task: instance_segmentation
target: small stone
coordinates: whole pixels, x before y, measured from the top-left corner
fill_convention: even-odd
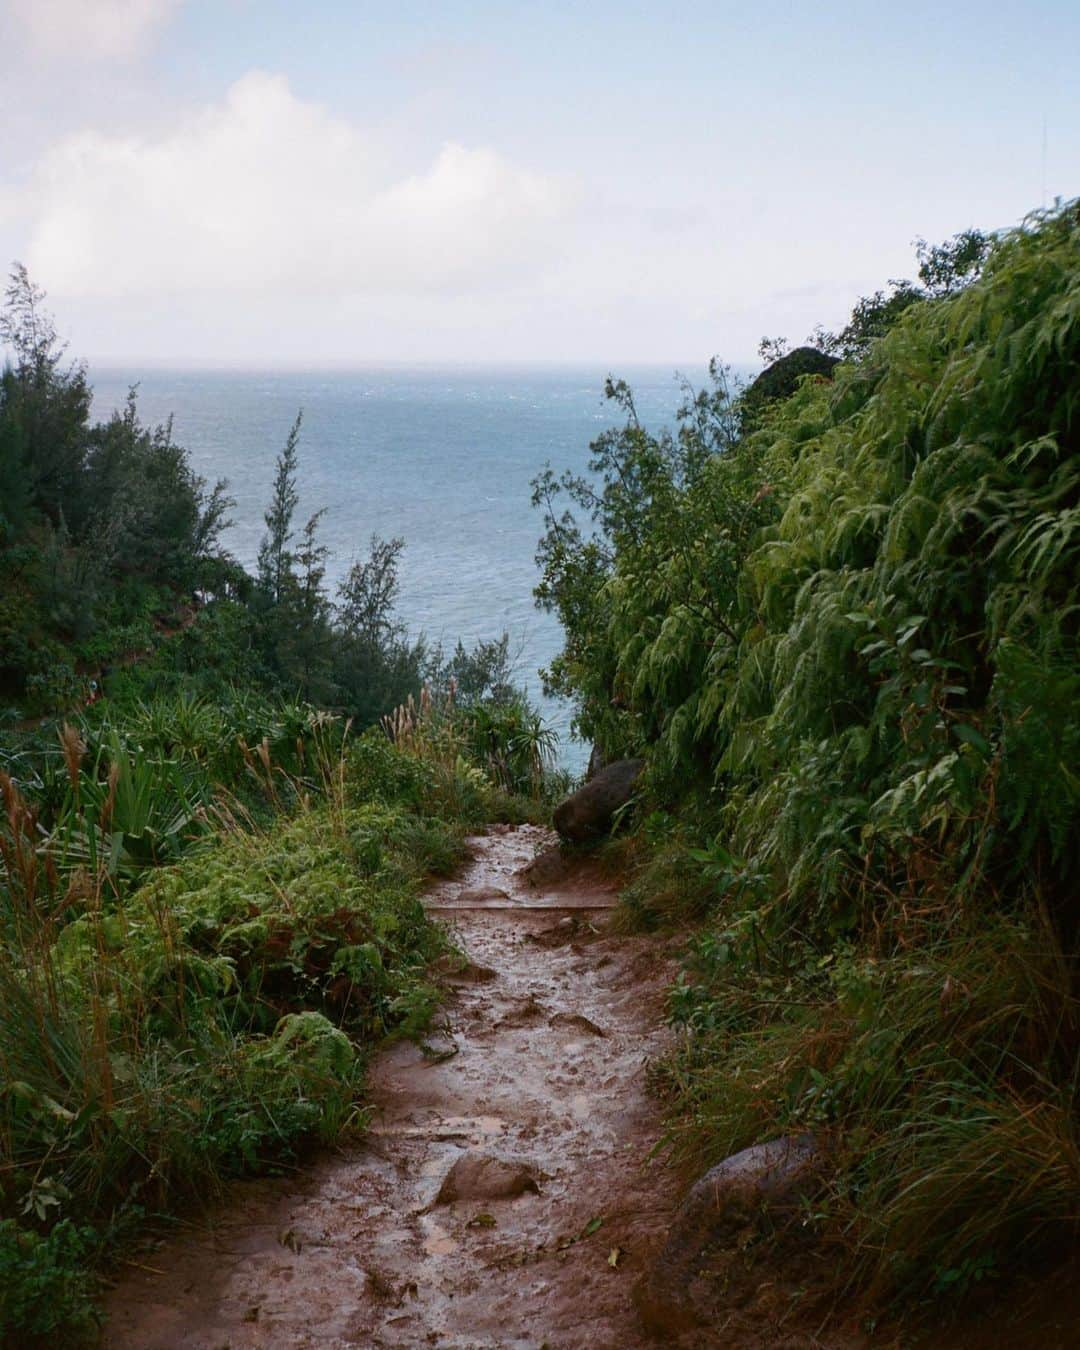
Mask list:
[[[562,1012],[557,1012],[549,1019],[549,1025],[558,1028],[565,1028],[580,1031],[593,1036],[604,1038],[607,1034],[603,1029],[590,1019],[582,1014]]]
[[[477,905],[509,899],[509,892],[504,889],[493,886],[466,888],[459,891],[455,902],[464,905]]]
[[[448,1204],[463,1200],[490,1200],[515,1198],[527,1192],[539,1194],[539,1185],[534,1172],[529,1164],[486,1155],[468,1154],[456,1160],[445,1178],[436,1198],[436,1204]]]
[[[526,881],[533,888],[557,885],[566,880],[568,873],[567,861],[559,844],[553,844],[542,851],[518,870],[517,875]]]

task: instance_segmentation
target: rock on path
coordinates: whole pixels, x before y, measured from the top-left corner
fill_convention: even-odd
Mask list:
[[[554,837],[528,825],[474,839],[475,858],[460,878],[438,886],[428,897],[430,909],[453,928],[470,961],[450,975],[445,1009],[458,1053],[437,1061],[405,1041],[387,1048],[374,1065],[370,1087],[376,1111],[368,1137],[293,1179],[239,1183],[213,1212],[127,1270],[107,1300],[106,1345],[127,1350],[321,1346],[592,1347],[650,1345],[632,1301],[632,1289],[661,1245],[677,1199],[674,1175],[648,1156],[663,1128],[658,1107],[645,1090],[645,1063],[664,1048],[663,995],[673,969],[653,939],[606,936],[606,910],[614,904],[612,889],[586,869],[536,885],[521,871]]]

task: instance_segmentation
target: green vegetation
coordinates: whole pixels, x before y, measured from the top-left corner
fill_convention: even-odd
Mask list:
[[[25,270],[14,269],[0,335],[15,359],[0,378],[0,695],[7,702],[0,739],[0,1339],[32,1344],[60,1333],[67,1343],[94,1336],[96,1273],[148,1216],[165,1217],[230,1177],[272,1169],[364,1122],[363,1079],[369,1052],[388,1035],[419,1035],[436,1005],[428,968],[448,945],[418,901],[422,881],[459,863],[465,833],[492,819],[521,819],[551,787],[552,736],[513,683],[507,638],[446,654],[408,636],[394,611],[401,540],[376,540],[330,598],[316,515],[296,531],[299,417],[278,457],[256,576],[249,576],[219,545],[231,505],[224,482],[209,488],[191,470],[169,427],[143,428],[133,392],[123,413],[93,425],[85,370],[68,366]]]
[[[140,423],[135,389],[123,410],[102,424],[90,421],[91,392],[84,366],[67,364],[41,294],[16,264],[0,317],[0,340],[14,358],[0,376],[0,710],[6,703],[10,720],[71,715],[102,692],[125,715],[140,703],[181,694],[192,700],[233,703],[238,695],[307,701],[339,712],[361,727],[372,725],[424,686],[444,692],[454,680],[473,702],[492,702],[526,720],[533,715],[511,679],[507,640],[447,654],[421,637],[411,638],[395,613],[402,540],[371,538],[368,556],[355,561],[332,596],[325,579],[328,550],[318,540],[319,510],[300,528],[295,520],[301,420],[298,416],[276,461],[255,576],[249,575],[221,546],[233,504],[224,479],[211,487],[191,471],[186,452],[174,442],[171,424],[151,429]]]
[[[536,500],[547,512],[538,600],[561,615],[567,644],[546,675],[550,689],[575,699],[577,728],[611,756],[644,751],[648,761],[627,910],[641,924],[703,920],[670,1006],[683,1046],[659,1076],[670,1094],[675,1151],[695,1164],[789,1131],[815,1130],[831,1157],[830,1185],[813,1210],[822,1237],[844,1253],[837,1278],[878,1298],[961,1293],[1071,1243],[1080,1217],[1080,1005],[1077,1001],[1080,703],[1077,633],[1080,613],[1080,212],[1069,203],[991,241],[973,231],[922,255],[921,281],[860,303],[845,334],[820,342],[844,361],[745,407],[716,365],[710,389],[688,396],[675,434],[653,435],[639,423],[628,387],[609,385],[627,420],[594,444],[591,476],[537,479]]]
[[[643,427],[626,383],[607,387],[626,421],[594,442],[590,473],[535,482],[546,517],[539,601],[562,618],[566,647],[545,675],[550,691],[574,699],[577,728],[609,757],[643,752],[649,762],[632,839],[624,915],[638,925],[695,924],[670,1006],[680,1045],[655,1075],[670,1104],[673,1150],[688,1166],[785,1132],[813,1130],[829,1158],[828,1182],[809,1213],[845,1284],[872,1299],[954,1297],[1065,1249],[1080,1222],[1080,1008],[1077,979],[1080,542],[1080,211],[1070,203],[992,240],[974,230],[920,254],[920,277],[860,301],[845,329],[784,356],[741,394],[715,362],[707,390],[690,390],[673,433]],[[363,1121],[363,1065],[383,1037],[421,1031],[437,997],[427,972],[446,944],[417,901],[423,877],[453,868],[467,828],[520,814],[553,789],[550,734],[513,685],[507,640],[445,654],[408,635],[394,612],[401,541],[376,539],[331,597],[316,515],[296,529],[299,417],[278,457],[255,577],[221,551],[229,494],[196,478],[169,428],[143,428],[134,399],[106,424],[91,425],[85,370],[66,365],[38,293],[16,267],[0,334],[15,358],[0,380],[0,696],[12,706],[0,760],[0,1330],[21,1338],[93,1335],[93,1272],[147,1215],[164,1215],[228,1177],[273,1167]]]
[[[0,1161],[0,1264],[5,1274],[0,1327],[27,1337],[61,1329],[70,1337],[93,1328],[93,1270],[145,1215],[167,1214],[190,1197],[208,1195],[224,1178],[274,1167],[313,1141],[328,1141],[363,1120],[362,1091],[366,1055],[385,1035],[422,1032],[438,996],[426,972],[447,941],[425,917],[417,895],[424,876],[455,866],[466,830],[523,809],[466,759],[447,727],[439,755],[418,735],[408,750],[396,748],[380,730],[352,741],[340,720],[302,708],[195,705],[151,706],[128,726],[68,725],[56,750],[21,751],[22,788],[0,771]],[[239,729],[263,733],[250,750]]]

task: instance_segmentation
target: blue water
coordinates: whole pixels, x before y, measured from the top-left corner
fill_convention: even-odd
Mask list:
[[[124,402],[129,384],[138,382],[141,417],[153,424],[173,416],[175,439],[188,450],[193,469],[210,480],[226,477],[237,503],[226,546],[244,565],[254,565],[276,458],[298,409],[304,413],[300,452],[298,525],[317,509],[326,508],[320,535],[331,551],[326,576],[333,587],[357,556],[364,556],[372,533],[406,540],[400,571],[399,614],[414,635],[420,632],[448,647],[509,633],[518,659],[518,677],[560,735],[562,763],[576,771],[588,750],[569,738],[569,708],[543,698],[537,672],[561,647],[558,620],[535,609],[532,592],[538,578],[534,555],[543,522],[530,504],[530,481],[549,460],[557,470],[585,468],[589,442],[605,427],[617,423],[617,410],[603,399],[604,370],[565,369],[418,371],[384,369],[325,373],[257,373],[94,369],[95,415],[102,418]],[[655,427],[672,423],[682,396],[671,368],[628,370],[642,420]],[[694,383],[703,380],[705,371],[687,370]]]

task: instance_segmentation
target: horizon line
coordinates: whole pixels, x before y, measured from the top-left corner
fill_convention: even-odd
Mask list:
[[[149,372],[232,373],[348,374],[375,371],[407,371],[462,372],[502,370],[511,371],[539,369],[617,373],[621,369],[670,369],[674,375],[684,368],[706,370],[712,357],[635,359],[588,358],[572,359],[548,358],[453,358],[337,360],[293,362],[272,360],[264,362],[248,359],[211,361],[188,358],[144,357],[76,357],[76,363],[85,366],[91,375],[95,369],[112,372],[130,369]],[[760,360],[734,359],[722,363],[738,369],[761,366]]]

